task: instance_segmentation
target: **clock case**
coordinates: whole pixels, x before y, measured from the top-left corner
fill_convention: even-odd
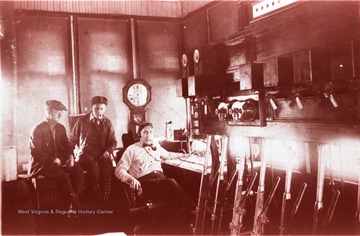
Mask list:
[[[151,87],[145,80],[141,79],[133,79],[129,81],[128,81],[124,88],[123,89],[123,100],[125,104],[129,107],[130,111],[130,122],[136,125],[140,125],[141,122],[146,120],[146,111],[145,109],[148,104],[151,100]],[[130,87],[135,84],[141,84],[145,86],[147,91],[147,95],[146,102],[144,105],[140,106],[136,106],[131,103],[128,98],[128,92],[130,88]]]

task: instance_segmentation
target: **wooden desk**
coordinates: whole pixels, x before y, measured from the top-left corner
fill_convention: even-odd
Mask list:
[[[179,150],[184,149],[186,152],[187,150],[187,144],[186,140],[160,140],[159,143],[162,147],[168,151],[174,152],[178,152]]]
[[[200,157],[193,155],[186,159],[182,159],[168,160],[163,162],[163,164],[169,165],[175,167],[199,173],[201,173],[203,172],[205,159],[204,157]],[[209,170],[211,167],[211,163],[208,167]]]
[[[204,157],[200,157],[195,155],[191,155],[190,157],[186,159],[182,159],[168,160],[163,162],[164,164],[183,169],[199,173],[202,173],[204,169],[204,165],[205,159]],[[254,161],[253,163],[253,167],[255,168],[259,168],[261,166],[261,162],[259,161]],[[208,172],[210,172],[211,166],[211,160],[210,158],[208,165]],[[227,169],[226,163],[225,162],[224,171],[225,173]],[[248,164],[248,168],[251,168],[250,164],[249,166]]]

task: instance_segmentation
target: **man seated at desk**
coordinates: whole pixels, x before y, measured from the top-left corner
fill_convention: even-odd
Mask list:
[[[161,164],[163,160],[175,159],[187,157],[190,155],[188,154],[172,152],[168,152],[157,143],[154,142],[153,131],[153,127],[152,123],[146,122],[139,126],[140,141],[133,144],[126,149],[115,170],[116,177],[125,183],[129,184],[131,188],[140,191],[146,199],[159,200],[167,200],[179,202],[186,214],[195,209],[195,204],[187,194],[183,190],[177,181],[164,175]]]

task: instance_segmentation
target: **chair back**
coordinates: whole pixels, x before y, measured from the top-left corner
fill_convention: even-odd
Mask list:
[[[134,143],[135,143],[135,140],[133,132],[131,131],[132,130],[128,131],[128,133],[124,133],[122,136],[123,147],[126,149],[129,146]]]

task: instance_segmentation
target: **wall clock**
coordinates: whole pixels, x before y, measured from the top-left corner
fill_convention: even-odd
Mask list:
[[[130,122],[134,124],[139,125],[142,121],[146,120],[145,108],[150,101],[151,99],[151,87],[145,80],[139,79],[133,79],[128,82],[123,89],[123,100],[125,104],[129,107],[130,111]]]
[[[126,105],[131,109],[140,109],[145,108],[148,103],[150,102],[151,98],[151,87],[145,80],[139,79],[135,79],[128,82],[123,89],[123,100]]]

